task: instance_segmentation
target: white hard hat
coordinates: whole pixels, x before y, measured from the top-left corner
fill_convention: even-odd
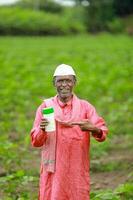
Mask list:
[[[55,71],[53,76],[59,76],[68,75],[72,75],[76,76],[76,75],[72,67],[68,65],[64,64],[60,64],[62,65],[58,65]]]

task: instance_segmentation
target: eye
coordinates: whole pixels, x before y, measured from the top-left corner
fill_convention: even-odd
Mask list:
[[[69,79],[65,79],[61,80],[60,79],[55,82],[58,84],[63,84],[64,82],[68,84],[72,84],[73,80]]]
[[[55,82],[59,83],[62,83],[62,80],[58,80]]]
[[[58,80],[59,84],[60,83],[64,82],[62,80]]]

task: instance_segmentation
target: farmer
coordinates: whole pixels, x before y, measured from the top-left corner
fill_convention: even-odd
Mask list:
[[[101,142],[105,140],[107,132],[107,128],[104,121],[97,113],[94,107],[89,103],[85,100],[80,99],[73,93],[73,89],[76,84],[76,75],[72,67],[68,65],[62,64],[56,68],[53,77],[53,82],[55,87],[57,91],[57,95],[49,99],[44,100],[37,110],[33,128],[31,131],[31,139],[33,147],[42,147],[42,155],[40,175],[40,181],[39,200],[89,200],[90,183],[89,172],[89,158],[90,136],[91,134],[97,141]],[[56,130],[52,132],[46,132],[46,127],[49,122],[47,119],[42,116],[42,109],[48,107],[53,107],[55,114]]]

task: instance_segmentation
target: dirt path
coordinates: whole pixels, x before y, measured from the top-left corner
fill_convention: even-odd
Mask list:
[[[121,184],[129,182],[133,182],[133,148],[131,148],[131,141],[128,141],[123,138],[119,139],[117,137],[116,141],[112,141],[117,144],[115,146],[114,144],[114,149],[111,150],[107,156],[98,160],[92,160],[92,166],[94,166],[96,162],[99,165],[101,165],[101,168],[107,166],[111,165],[115,168],[114,169],[105,171],[101,172],[97,171],[91,172],[91,188],[92,190],[107,189],[114,189],[118,187]],[[120,144],[124,143],[123,144],[123,145]]]

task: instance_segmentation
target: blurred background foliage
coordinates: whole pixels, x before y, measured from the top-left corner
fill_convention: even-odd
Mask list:
[[[0,128],[1,132],[0,137],[0,157],[1,161],[0,170],[0,182],[2,190],[0,196],[5,197],[1,200],[26,200],[37,199],[40,157],[39,151],[30,147],[30,138],[29,134],[31,130],[37,107],[41,104],[44,99],[55,95],[56,91],[52,84],[52,75],[56,66],[61,63],[67,63],[73,66],[77,74],[77,85],[74,92],[80,97],[87,100],[97,108],[98,113],[105,118],[109,129],[109,134],[105,143],[99,143],[91,138],[91,167],[92,177],[96,176],[97,172],[108,172],[108,177],[111,172],[115,173],[114,178],[116,178],[118,173],[122,172],[124,177],[126,177],[126,182],[130,183],[133,169],[132,154],[132,128],[133,120],[132,116],[133,110],[133,86],[132,82],[133,72],[133,52],[132,37],[125,35],[116,35],[106,34],[92,35],[85,34],[76,36],[44,37],[0,37],[0,61],[1,65],[0,70],[0,79],[1,83],[0,88],[0,94],[1,98],[0,105]],[[113,199],[120,194],[115,193],[110,196],[110,191],[104,191],[105,195],[98,193],[91,195],[93,200]],[[128,187],[123,185],[122,196],[127,196],[121,200],[132,199],[131,192],[132,184]],[[129,158],[121,160],[114,157],[119,152],[121,157],[126,154]],[[113,151],[113,159],[110,161],[111,151]],[[101,179],[106,180],[106,176],[102,175]],[[103,157],[104,163],[98,160]],[[122,198],[116,198],[118,200]]]
[[[73,34],[78,33],[89,32],[96,33],[106,31],[113,33],[120,33],[124,32],[133,35],[133,0],[122,0],[124,1],[116,0],[75,0],[75,5],[70,7],[71,6],[64,6],[52,0],[18,0],[15,4],[8,6],[0,6],[0,35],[60,35]]]
[[[1,83],[0,88],[0,128],[1,132],[0,137],[0,182],[1,186],[0,195],[0,200],[36,200],[38,195],[39,170],[40,158],[39,151],[33,149],[30,145],[30,138],[29,133],[32,126],[36,110],[45,98],[55,95],[56,91],[52,84],[52,75],[56,66],[59,64],[64,63],[72,65],[77,73],[77,86],[74,91],[79,97],[87,100],[97,108],[98,113],[105,118],[109,129],[109,134],[105,143],[99,143],[91,138],[91,165],[90,170],[92,174],[92,178],[96,176],[96,180],[96,185],[99,180],[106,180],[110,175],[110,179],[104,185],[108,190],[98,191],[92,185],[91,200],[133,200],[133,167],[132,128],[133,120],[132,116],[133,110],[133,100],[132,96],[133,92],[133,43],[132,39],[133,31],[133,0],[83,0],[75,0],[75,5],[71,7],[62,5],[51,0],[21,0],[12,5],[4,6],[0,6],[0,79]],[[119,173],[125,179],[119,179]],[[97,178],[98,174],[101,178]]]

